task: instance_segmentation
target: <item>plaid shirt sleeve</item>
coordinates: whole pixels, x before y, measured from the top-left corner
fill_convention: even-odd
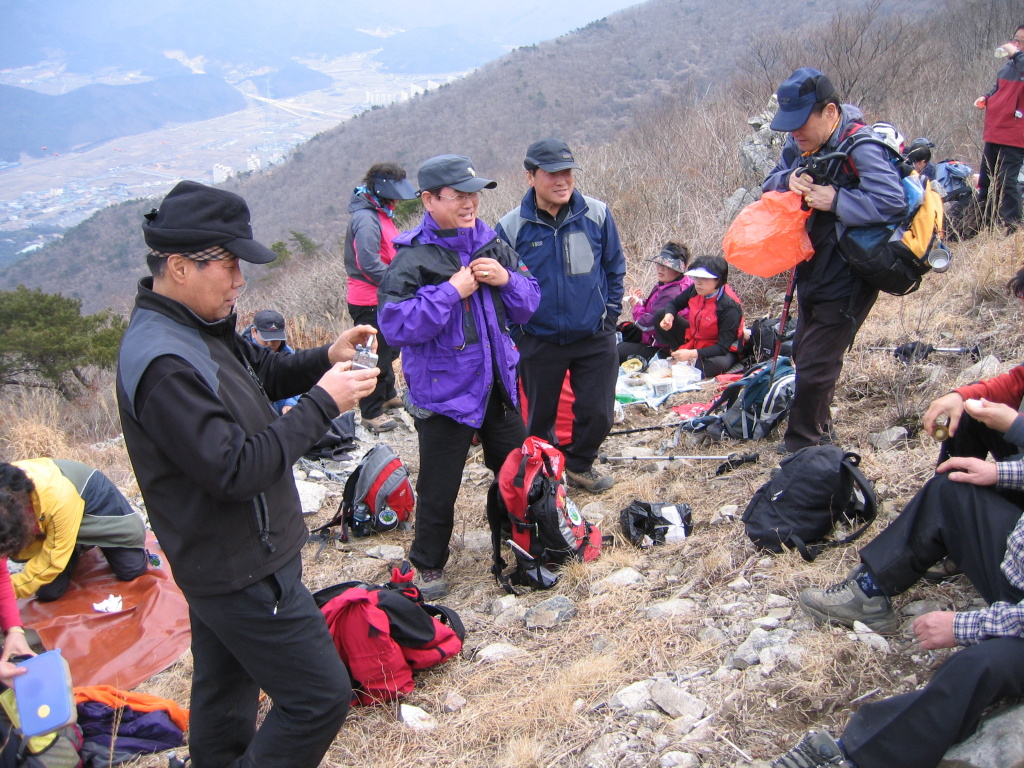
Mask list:
[[[981,610],[956,613],[954,620],[954,636],[960,645],[972,645],[990,637],[1012,636],[1024,638],[1024,603],[996,602]],[[1006,553],[1001,565],[1001,570],[1013,586],[1024,590],[1024,519],[1022,517],[1008,537]],[[997,487],[1012,490],[1024,490],[1024,461],[1004,461],[997,463]]]

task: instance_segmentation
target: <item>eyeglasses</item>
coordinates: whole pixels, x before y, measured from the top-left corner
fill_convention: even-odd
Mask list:
[[[461,204],[468,200],[472,200],[474,201],[479,199],[480,193],[478,192],[472,192],[474,193],[463,194],[459,194],[452,196],[446,196],[441,194],[435,195],[439,198],[447,200],[455,201]]]
[[[1014,44],[1018,47],[1024,47],[1024,39],[1013,38],[1010,42]]]

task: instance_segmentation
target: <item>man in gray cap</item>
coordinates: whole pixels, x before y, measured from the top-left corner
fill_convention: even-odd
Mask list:
[[[346,716],[351,696],[350,681],[318,608],[302,581],[300,552],[308,537],[291,470],[292,464],[324,434],[332,418],[353,407],[375,387],[377,369],[349,370],[356,344],[376,331],[363,325],[342,333],[333,344],[284,356],[248,343],[235,331],[235,302],[244,284],[239,262],[268,263],[276,254],[252,238],[248,207],[239,195],[187,181],[177,184],[143,225],[151,276],[140,281],[134,311],[119,352],[117,396],[125,441],[152,525],[190,607],[193,663],[190,739],[191,761],[195,768],[252,767],[317,767]],[[270,400],[308,392],[287,414],[277,418]],[[260,689],[274,702],[257,734]]]
[[[518,327],[516,338],[520,353],[520,373],[528,407],[528,433],[555,442],[554,426],[564,381],[567,374],[574,395],[571,442],[560,446],[566,456],[566,476],[570,485],[598,494],[614,486],[614,478],[599,474],[592,466],[612,425],[618,362],[615,334],[624,294],[625,261],[615,224],[607,204],[576,192],[573,171],[579,167],[566,143],[553,137],[535,142],[528,149],[524,163],[529,189],[520,206],[507,213],[495,228],[499,236],[514,247],[541,287],[541,304],[529,322]]]
[[[900,221],[908,208],[898,172],[856,106],[842,104],[828,76],[813,68],[797,69],[778,89],[779,109],[771,124],[772,130],[790,133],[778,163],[763,182],[763,191],[791,191],[800,195],[812,212],[807,224],[814,255],[797,267],[798,321],[793,350],[796,370],[795,395],[784,440],[777,449],[783,453],[834,440],[830,407],[846,353],[879,293],[853,272],[838,246],[847,229],[855,227],[880,227]],[[813,168],[817,160],[832,156],[824,169]]]
[[[524,442],[526,435],[519,409],[516,381],[517,350],[509,335],[508,324],[528,321],[539,301],[539,287],[513,251],[477,215],[481,191],[496,188],[496,182],[478,176],[468,157],[450,154],[427,159],[420,168],[417,176],[425,213],[419,225],[395,238],[397,253],[380,283],[378,317],[381,331],[391,343],[403,350],[403,374],[408,386],[409,409],[415,419],[419,448],[415,536],[408,557],[417,570],[416,583],[427,602],[438,600],[448,592],[447,565],[457,497],[462,484],[463,468],[475,434],[480,438],[485,464],[496,476],[507,456]],[[488,494],[488,519],[496,521],[498,514],[494,494]]]

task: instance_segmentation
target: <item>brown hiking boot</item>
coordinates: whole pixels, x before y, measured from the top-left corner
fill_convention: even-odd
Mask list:
[[[582,489],[594,494],[601,493],[613,487],[615,483],[615,479],[608,475],[602,475],[592,468],[584,472],[578,473],[565,469],[565,476],[570,487]]]
[[[385,414],[382,414],[372,419],[363,418],[361,422],[364,427],[375,434],[393,430],[398,426],[397,422]]]

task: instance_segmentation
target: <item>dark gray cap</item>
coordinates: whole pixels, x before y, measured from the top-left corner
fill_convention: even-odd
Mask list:
[[[528,170],[539,168],[548,172],[553,173],[567,169],[577,169],[581,168],[575,162],[571,151],[566,143],[556,138],[547,138],[535,142],[528,147],[524,164]]]
[[[463,193],[472,193],[487,189],[495,189],[497,182],[477,176],[469,157],[451,154],[445,154],[428,159],[420,167],[417,176],[420,191],[433,190],[448,187]]]
[[[273,310],[261,310],[255,314],[253,323],[261,338],[267,341],[286,341],[285,320],[281,314]]]

